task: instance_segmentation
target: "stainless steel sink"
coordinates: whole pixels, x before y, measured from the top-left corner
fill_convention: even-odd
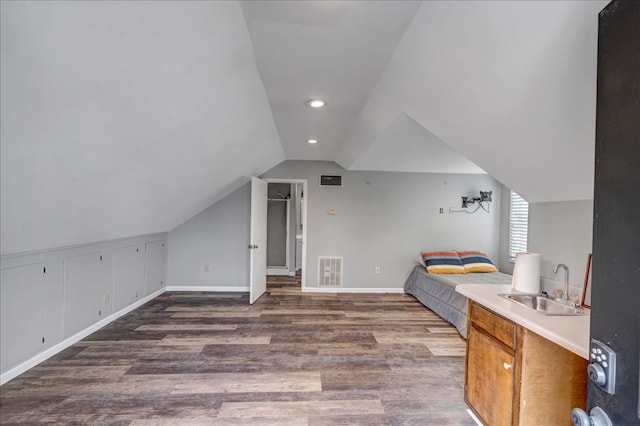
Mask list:
[[[569,302],[561,302],[544,295],[538,294],[499,294],[499,296],[531,309],[543,315],[566,316],[574,316],[585,315],[586,311],[584,309]]]

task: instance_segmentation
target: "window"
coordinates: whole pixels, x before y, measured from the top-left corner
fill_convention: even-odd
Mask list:
[[[512,190],[510,193],[510,216],[509,239],[509,260],[514,262],[516,253],[527,251],[528,217],[528,202]]]

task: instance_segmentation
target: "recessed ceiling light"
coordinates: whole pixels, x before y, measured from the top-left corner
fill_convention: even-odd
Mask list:
[[[308,100],[307,103],[310,107],[315,108],[320,108],[324,106],[325,106],[325,102],[321,100],[317,99],[310,99],[312,100]]]
[[[310,144],[317,144],[318,142],[318,140],[314,139],[309,139],[307,142]]]

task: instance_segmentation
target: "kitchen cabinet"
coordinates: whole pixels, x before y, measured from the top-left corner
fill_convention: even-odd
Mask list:
[[[465,400],[477,416],[487,425],[571,425],[570,412],[573,407],[586,407],[587,376],[586,372],[587,360],[576,354],[542,337],[523,326],[502,317],[474,301],[470,301],[465,386]]]

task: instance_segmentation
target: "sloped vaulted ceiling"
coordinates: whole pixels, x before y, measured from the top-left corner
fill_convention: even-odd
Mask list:
[[[350,137],[336,156],[337,162],[347,169],[356,166],[369,147],[378,143],[386,130],[402,114],[407,114],[423,127],[507,186],[516,190],[530,202],[587,199],[593,198],[597,32],[597,15],[607,1],[557,1],[547,2],[531,1],[428,1],[422,3],[351,131]]]
[[[597,36],[597,14],[606,1],[267,1],[171,1],[1,2],[1,32],[0,61],[1,251],[6,254],[171,230],[248,181],[286,159],[334,160],[347,169],[480,173],[484,171],[533,202],[592,198]],[[319,95],[329,102],[323,110],[310,112],[304,101]],[[311,146],[304,141],[317,137],[321,143]]]
[[[96,241],[170,230],[243,184],[249,176],[259,174],[285,159],[262,82],[256,67],[249,33],[238,2],[1,2],[1,224],[3,254]]]
[[[257,63],[271,106],[287,159],[318,160],[333,160],[337,151],[346,139],[353,124],[421,3],[415,1],[345,0],[297,1],[258,1],[246,0],[241,3],[254,46]],[[311,111],[305,104],[306,100],[318,97],[329,103],[325,109]],[[319,140],[318,144],[311,146],[305,142],[310,138]]]

